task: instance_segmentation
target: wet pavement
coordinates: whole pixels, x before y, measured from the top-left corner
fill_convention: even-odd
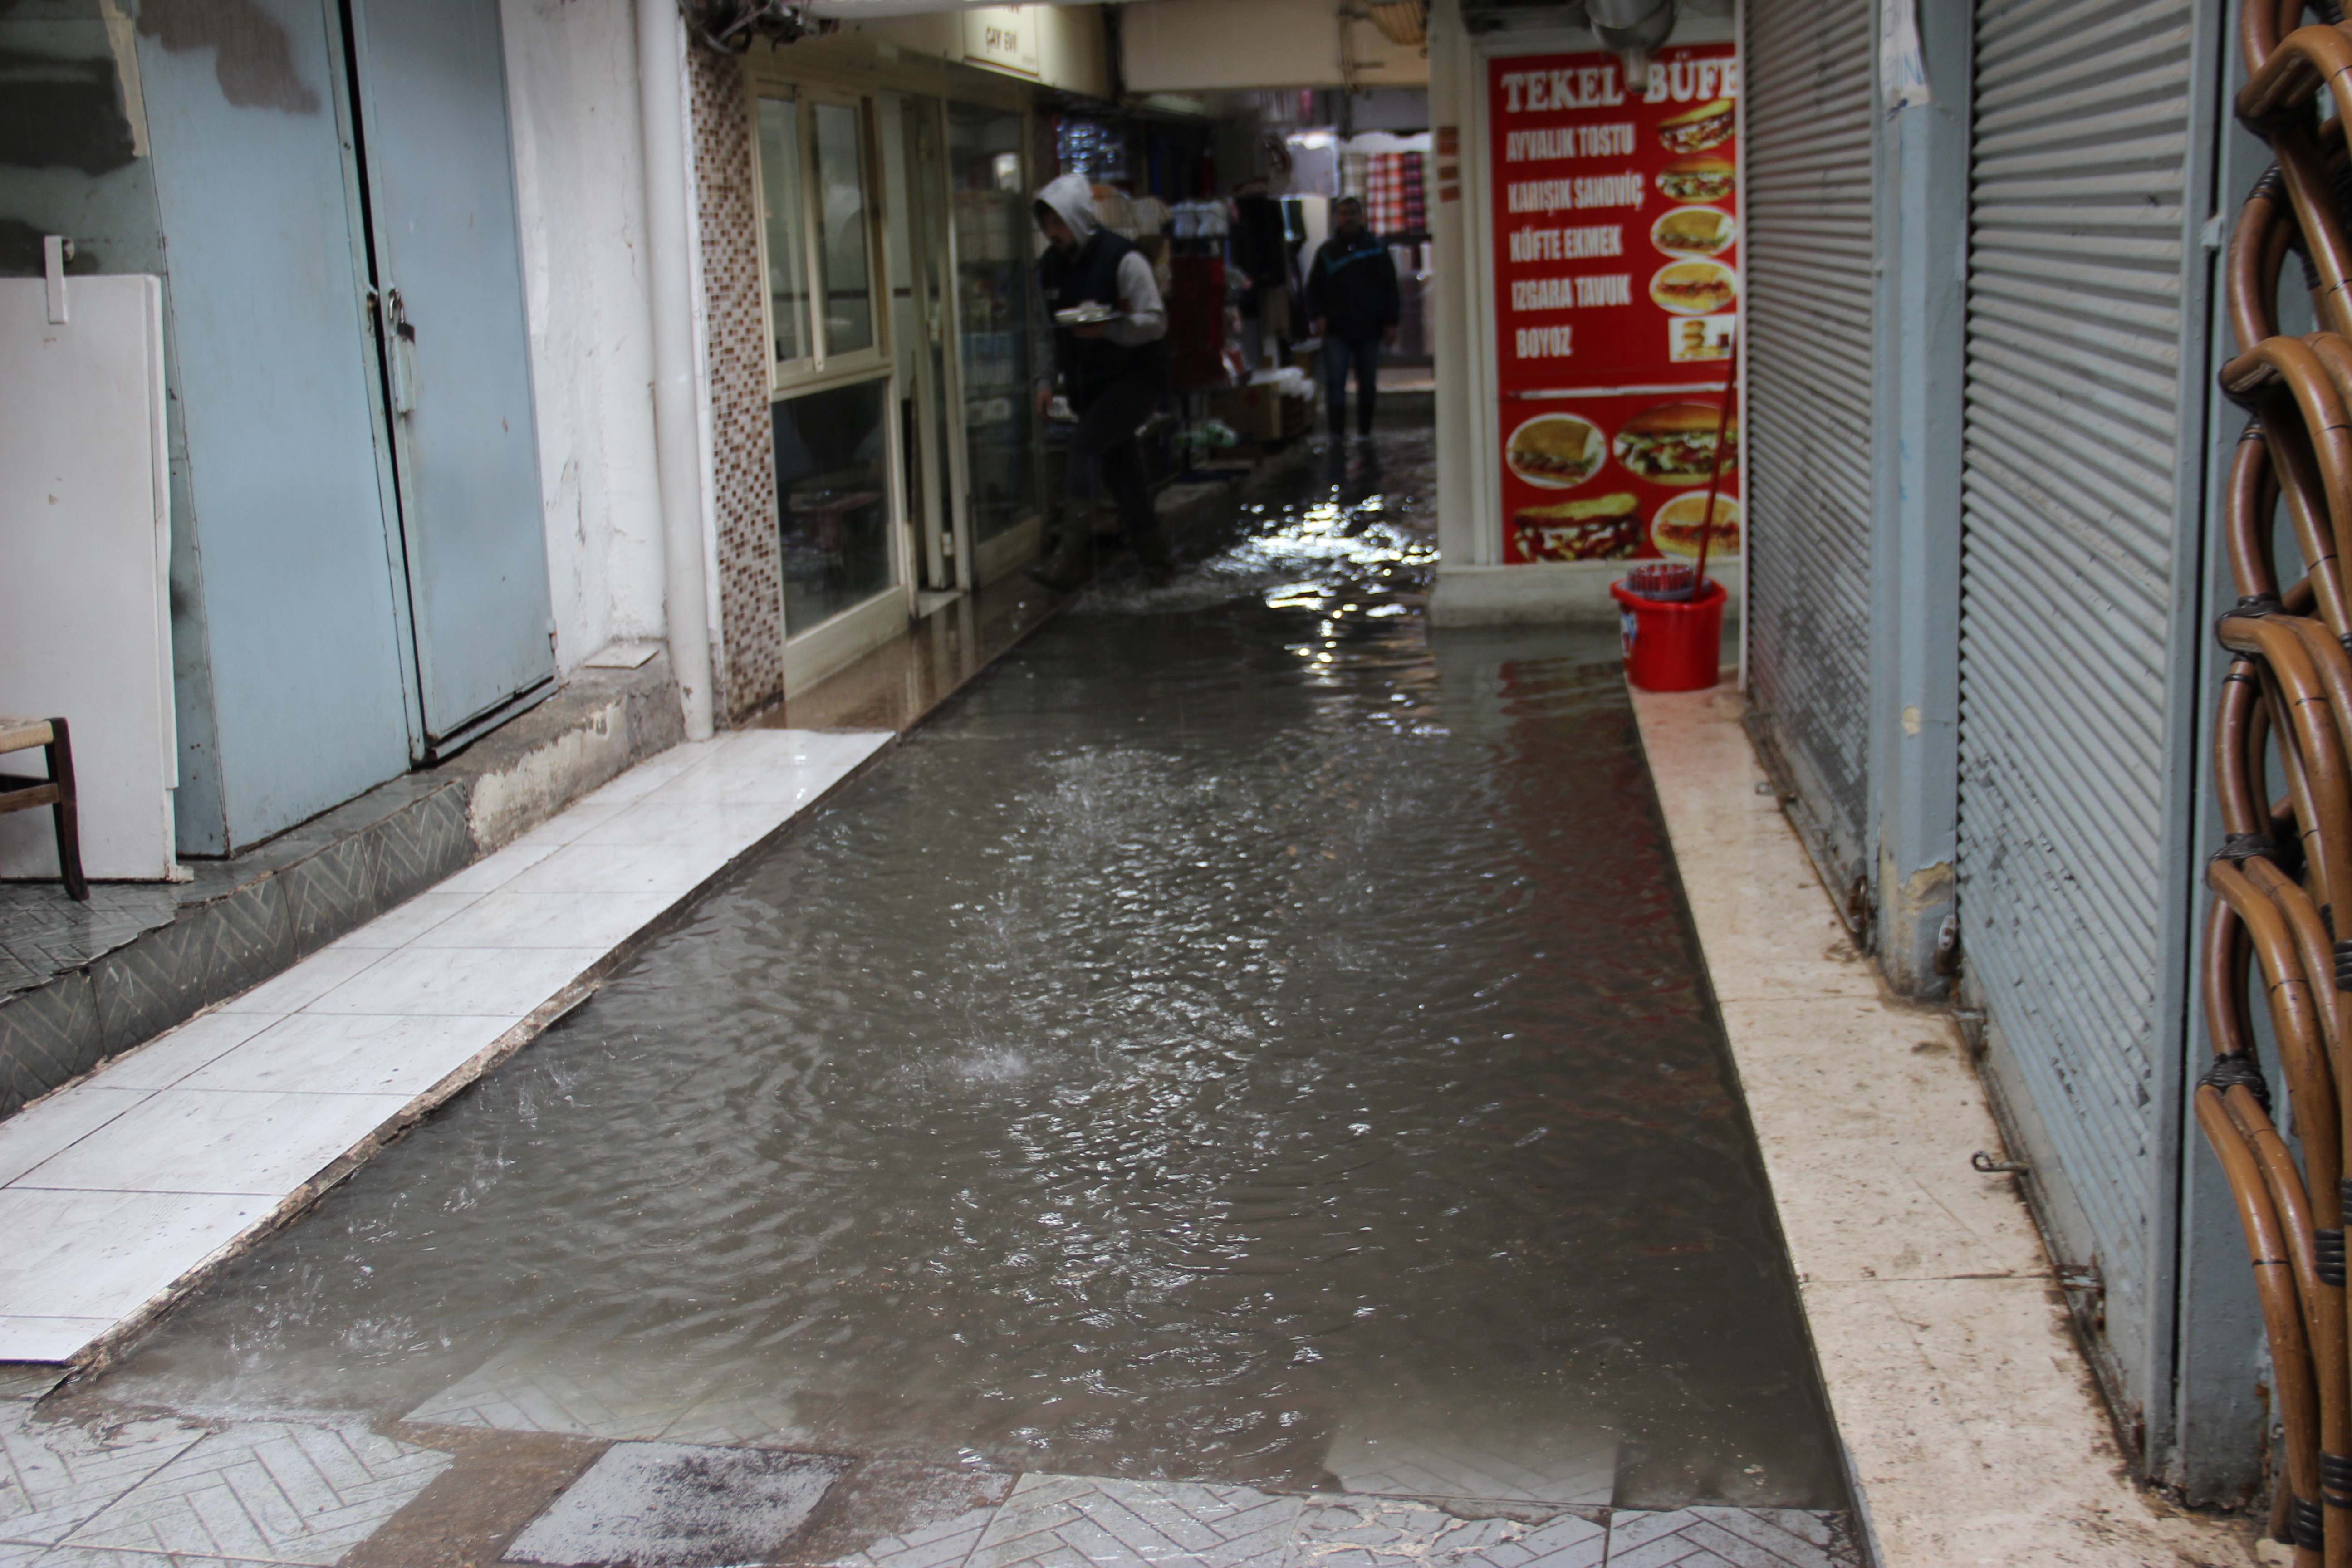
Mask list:
[[[1846,1499],[1791,1282],[1608,636],[1570,632],[1428,636],[1416,612],[1433,565],[1427,433],[1393,430],[1254,498],[1201,565],[1158,592],[1113,574],[976,683],[889,758],[735,873],[537,1042],[200,1293],[117,1368],[66,1400],[86,1414],[132,1406],[213,1425],[313,1422],[446,1454],[471,1430],[524,1444],[520,1500],[477,1530],[503,1540],[617,1438],[805,1450],[859,1460],[841,1493],[881,1499],[858,1519],[820,1515],[814,1562],[865,1552],[883,1529],[943,1529],[976,1562],[974,1509],[1076,1531],[1101,1508],[1275,1509],[1282,1542],[1440,1535],[1465,1512],[1598,1539],[1605,1509],[1664,1510],[1625,1538],[1672,1536],[1705,1508],[1836,1510]],[[1410,1521],[1329,1493],[1441,1500]]]

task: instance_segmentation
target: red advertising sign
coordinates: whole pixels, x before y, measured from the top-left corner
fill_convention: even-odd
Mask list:
[[[1661,49],[1639,89],[1626,82],[1619,56],[1604,53],[1505,58],[1488,62],[1498,381],[1503,401],[1504,561],[1508,563],[1695,554],[1738,307],[1739,213],[1736,138],[1738,68],[1735,45]],[[1737,417],[1728,429],[1712,553],[1736,554],[1740,547]]]

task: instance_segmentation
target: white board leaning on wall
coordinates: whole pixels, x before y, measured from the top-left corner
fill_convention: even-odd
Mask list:
[[[0,279],[0,713],[68,720],[78,783],[82,863],[89,879],[165,879],[176,877],[172,793],[177,783],[168,615],[169,504],[160,280],[151,276]],[[48,810],[0,815],[0,878],[55,877],[58,869]],[[0,773],[38,773],[40,752],[0,757]]]

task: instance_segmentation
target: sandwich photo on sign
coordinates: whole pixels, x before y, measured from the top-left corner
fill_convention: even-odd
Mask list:
[[[1597,471],[1607,456],[1607,445],[1600,430],[1588,420],[1571,414],[1545,414],[1523,422],[1510,436],[1507,448],[1507,466],[1521,479],[1545,488],[1566,489],[1584,482]]]
[[[1718,202],[1732,195],[1737,185],[1737,171],[1732,162],[1717,155],[1699,155],[1675,159],[1656,174],[1654,181],[1661,194],[1671,201],[1692,203]]]
[[[1658,509],[1651,521],[1651,538],[1658,549],[1664,554],[1694,558],[1700,552],[1701,523],[1707,498],[1703,491],[1677,496]],[[1741,552],[1740,503],[1733,498],[1719,496],[1715,500],[1713,535],[1709,550],[1712,555],[1734,555]]]
[[[1733,136],[1736,125],[1736,111],[1732,100],[1717,99],[1663,120],[1657,128],[1659,139],[1667,151],[1678,153],[1694,153],[1720,145]]]
[[[1591,498],[1521,508],[1514,514],[1513,524],[1521,558],[1530,561],[1579,561],[1624,559],[1636,553],[1642,541],[1636,498],[1632,492],[1617,492]]]
[[[1719,413],[1714,403],[1678,402],[1656,405],[1627,420],[1618,432],[1614,445],[1617,459],[1628,472],[1657,485],[1675,487],[1706,484],[1714,471],[1714,453]],[[1724,473],[1728,474],[1738,467],[1739,421],[1735,415],[1725,426]]]
[[[1717,208],[1706,206],[1685,206],[1671,210],[1654,222],[1650,235],[1654,247],[1666,255],[1686,258],[1711,258],[1728,248],[1738,237],[1738,224],[1729,215]]]
[[[1737,276],[1729,267],[1715,261],[1691,260],[1674,263],[1659,270],[1651,280],[1650,294],[1653,301],[1664,310],[1681,315],[1708,315],[1728,310],[1737,298]]]
[[[1666,322],[1669,363],[1678,363],[1728,359],[1738,321],[1736,313],[1711,316],[1678,317]]]

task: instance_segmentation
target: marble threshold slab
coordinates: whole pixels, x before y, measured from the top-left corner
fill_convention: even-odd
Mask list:
[[[2072,1332],[2050,1263],[2011,1178],[1977,1173],[1969,1155],[2003,1147],[1964,1039],[1948,1009],[1895,997],[1850,941],[1748,742],[1732,668],[1706,692],[1632,695],[1643,742],[1772,1192],[1874,1563],[1882,1568],[2139,1568],[2147,1563],[2251,1562],[2251,1524],[2177,1510],[2133,1484]]]

